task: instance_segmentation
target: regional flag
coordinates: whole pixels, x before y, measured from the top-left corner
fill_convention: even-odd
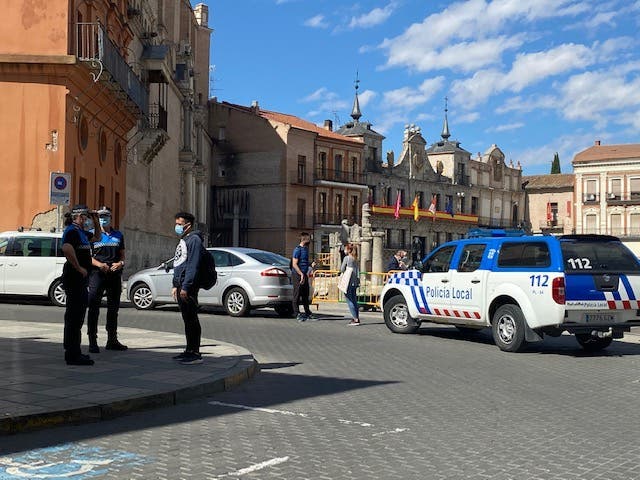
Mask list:
[[[417,193],[412,204],[414,216],[414,221],[416,221],[416,223],[419,219],[419,196]]]
[[[400,217],[401,199],[401,193],[402,192],[398,191],[397,197],[394,214],[395,219],[397,219]]]
[[[432,198],[430,205],[428,209],[429,211],[433,216],[433,219],[435,222],[436,212],[437,195],[433,193]]]

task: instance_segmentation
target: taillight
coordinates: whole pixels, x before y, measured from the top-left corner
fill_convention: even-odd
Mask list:
[[[552,297],[554,301],[558,304],[565,304],[565,286],[564,277],[555,277],[552,282]]]
[[[261,272],[261,276],[268,277],[287,277],[287,273],[283,270],[278,268],[270,268]]]

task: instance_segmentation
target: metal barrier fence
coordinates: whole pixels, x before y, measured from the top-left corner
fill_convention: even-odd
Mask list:
[[[366,308],[380,308],[380,294],[384,285],[386,284],[390,276],[397,272],[391,271],[389,272],[360,272],[360,285],[357,290],[357,294],[358,304]],[[330,270],[315,270],[313,280],[313,294],[312,303],[316,304],[326,302],[345,302],[345,296],[338,288],[338,283],[340,275],[340,271]]]

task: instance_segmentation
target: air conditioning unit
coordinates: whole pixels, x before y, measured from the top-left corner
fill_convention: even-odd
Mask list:
[[[595,201],[596,199],[596,195],[594,194],[587,194],[586,197],[586,201]]]

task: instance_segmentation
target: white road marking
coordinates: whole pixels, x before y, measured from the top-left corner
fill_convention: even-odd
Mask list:
[[[250,466],[236,471],[227,473],[219,476],[216,478],[222,478],[230,476],[240,476],[264,469],[265,468],[277,465],[289,461],[289,456],[285,457],[277,457],[270,460],[266,461],[256,464]]]
[[[289,411],[272,409],[260,407],[254,407],[243,405],[226,403],[222,402],[215,401],[211,401],[209,404],[229,407],[248,410],[259,411],[265,413],[276,413],[284,415],[298,416],[308,418],[309,415],[302,413],[293,412]]]
[[[372,434],[372,436],[379,436],[389,434],[397,433],[401,433],[409,430],[406,428],[396,428],[396,429],[388,431],[380,432]]]
[[[375,427],[375,425],[370,423],[343,419],[338,419],[336,420],[321,416],[315,416],[303,413],[260,407],[254,407],[245,405],[228,403],[216,401],[209,401],[210,405],[227,407],[273,414],[278,414],[290,416],[296,416],[312,420],[331,421],[336,421],[341,424],[346,425],[353,425],[365,428]],[[377,436],[395,433],[400,433],[410,430],[407,428],[395,428],[395,429],[372,434],[372,436]]]

